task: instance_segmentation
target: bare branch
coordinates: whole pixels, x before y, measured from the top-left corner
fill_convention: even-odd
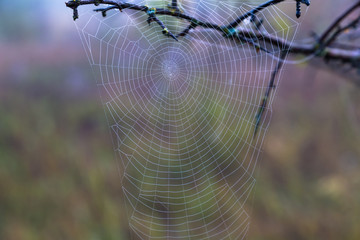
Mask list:
[[[234,28],[236,27],[246,19],[255,15],[265,9],[273,5],[275,5],[284,1],[286,0],[270,0],[266,2],[251,10],[244,14],[240,16],[226,27],[230,28]],[[311,3],[307,0],[294,0],[296,1],[297,13],[298,11],[297,16],[300,17],[301,15],[300,9],[299,7],[301,3],[304,4],[306,4],[308,7],[310,4]]]
[[[276,76],[277,76],[281,69],[283,65],[285,59],[288,53],[287,51],[282,51],[277,65],[272,74],[271,77],[270,81],[264,96],[258,110],[257,114],[255,118],[255,126],[254,133],[253,137],[255,138],[259,128],[261,122],[271,94],[272,90],[276,87],[274,83],[275,83]]]
[[[212,29],[221,33],[224,37],[240,43],[247,43],[252,46],[258,51],[270,53],[265,46],[261,46],[259,42],[262,41],[263,45],[282,46],[280,59],[271,76],[268,87],[262,100],[257,114],[255,118],[254,138],[257,133],[274,86],[275,79],[283,65],[284,60],[288,54],[302,54],[308,56],[314,56],[323,58],[326,62],[330,60],[339,60],[344,63],[349,63],[352,67],[360,69],[360,46],[345,46],[335,42],[338,37],[350,28],[357,28],[360,22],[360,16],[351,21],[346,25],[342,27],[341,23],[351,15],[355,10],[360,8],[360,0],[359,0],[333,22],[317,41],[316,38],[312,44],[305,44],[293,43],[279,37],[260,31],[263,21],[256,16],[256,14],[271,6],[286,1],[284,0],[270,0],[254,8],[242,15],[237,17],[235,20],[227,25],[219,25],[212,23],[199,20],[184,13],[179,8],[177,0],[172,0],[167,9],[163,8],[156,8],[138,5],[130,3],[99,0],[89,0],[85,1],[77,0],[67,1],[66,6],[73,10],[73,17],[75,21],[79,16],[78,11],[78,7],[82,5],[108,5],[108,7],[95,9],[96,12],[101,12],[105,18],[108,11],[117,9],[121,11],[124,9],[129,9],[137,11],[141,11],[148,15],[147,23],[156,22],[162,29],[162,33],[178,41],[177,37],[183,37],[189,34],[191,30],[200,27],[204,29]],[[172,34],[161,20],[156,15],[167,15],[188,21],[189,25],[178,34],[176,36]],[[245,29],[236,29],[244,20],[249,18],[254,25],[254,31],[250,31]],[[310,0],[294,0],[296,7],[296,16],[301,17],[301,4],[310,5]]]
[[[258,44],[260,40],[270,45],[281,45],[284,49],[288,49],[289,53],[294,54],[312,55],[322,58],[327,61],[332,60],[339,60],[345,63],[350,63],[354,66],[358,66],[360,61],[360,53],[359,46],[345,46],[342,44],[336,44],[336,39],[348,29],[351,27],[356,27],[359,23],[360,19],[358,18],[352,21],[344,27],[340,27],[340,24],[352,14],[355,10],[360,8],[360,0],[359,0],[352,6],[335,20],[321,36],[319,39],[310,44],[305,44],[293,43],[281,38],[259,31],[262,21],[256,18],[256,14],[268,7],[282,2],[286,0],[270,0],[266,2],[238,17],[232,23],[222,26],[209,22],[201,21],[182,12],[173,9],[155,8],[150,8],[147,6],[143,6],[130,3],[122,2],[99,0],[74,0],[66,2],[66,6],[74,10],[74,19],[79,18],[77,8],[82,5],[110,5],[107,7],[94,10],[102,13],[104,17],[108,11],[116,9],[120,11],[124,9],[129,9],[143,12],[149,16],[148,21],[150,24],[153,20],[161,26],[163,34],[177,40],[178,37],[186,36],[195,28],[213,29],[221,33],[225,37],[240,42],[246,42],[254,47],[263,51],[267,51],[265,47]],[[167,15],[188,21],[189,25],[183,30],[175,36],[174,34],[170,32],[163,22],[158,19],[156,15]],[[248,31],[243,29],[239,30],[235,28],[243,21],[250,17],[255,25],[255,31]],[[310,5],[310,1],[306,0],[293,0],[296,5],[296,12],[299,17],[300,14],[300,4]],[[171,7],[178,7],[178,1],[172,0]]]
[[[360,16],[354,20],[350,22],[350,23],[343,27],[338,27],[338,28],[329,38],[324,44],[326,46],[330,46],[336,39],[336,38],[344,32],[352,28],[356,29],[355,28],[359,25],[360,20]]]
[[[339,26],[344,19],[345,19],[353,12],[358,8],[360,7],[360,0],[357,0],[359,1],[352,6],[340,16],[332,23],[319,39],[319,43],[324,43],[326,39],[331,33],[331,32]]]

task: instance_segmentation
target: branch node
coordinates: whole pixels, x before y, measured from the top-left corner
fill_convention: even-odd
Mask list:
[[[156,12],[156,8],[150,8],[147,6],[145,6],[146,10],[146,12],[148,15],[149,16],[147,20],[147,22],[150,26],[151,22],[157,21],[156,20],[156,15],[155,17]]]
[[[94,5],[97,6],[98,6],[104,1],[102,0],[95,0],[95,1]]]
[[[296,0],[296,17],[299,18],[301,17],[301,4],[305,4],[306,6],[310,6],[310,0]]]
[[[296,17],[299,18],[301,17],[301,3],[302,2],[298,1],[296,3]]]
[[[147,6],[146,5],[147,9],[147,14],[150,15],[155,15],[157,10],[155,7],[150,8]]]
[[[73,8],[73,19],[74,21],[79,18],[78,9],[77,9],[80,5],[80,1],[78,0],[72,0],[74,1],[70,1],[65,3],[67,7],[71,8],[72,10]]]
[[[168,30],[169,29],[165,27],[162,31],[163,34],[168,37],[172,37],[174,40],[178,41],[178,39]]]
[[[238,30],[235,28],[230,27],[230,28],[226,26],[222,26],[224,27],[221,27],[222,33],[223,31],[223,36],[227,38],[229,38],[236,37],[238,34]]]

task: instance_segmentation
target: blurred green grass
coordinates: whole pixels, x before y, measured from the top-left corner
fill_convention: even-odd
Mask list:
[[[111,143],[102,109],[96,91],[83,93],[69,92],[70,87],[64,84],[65,75],[61,69],[48,67],[32,68],[26,82],[15,83],[10,81],[2,84],[0,112],[0,155],[2,167],[0,171],[0,239],[122,239],[123,233],[121,203],[117,184],[119,177],[113,159]],[[108,168],[112,175],[104,176],[104,171]]]
[[[2,168],[0,168],[0,239],[127,239],[127,220],[124,215],[124,205],[119,189],[120,180],[113,154],[111,140],[96,87],[91,81],[91,70],[79,63],[79,70],[85,82],[74,86],[72,64],[60,68],[38,65],[30,66],[26,83],[10,77],[1,83],[0,108],[0,151]],[[274,115],[264,148],[254,199],[251,231],[248,239],[359,239],[360,205],[359,140],[359,108],[356,104],[360,99],[357,88],[345,80],[331,77],[331,73],[316,68],[306,67],[307,71],[314,71],[313,83],[303,82],[302,69],[291,65],[284,73],[290,75],[298,71],[298,79],[283,82],[276,99]]]
[[[290,65],[285,72],[284,80],[289,75],[296,76],[290,81],[283,81],[278,97],[275,102],[275,111],[265,145],[263,159],[258,176],[257,188],[254,203],[254,211],[255,219],[250,236],[256,239],[360,239],[360,232],[358,226],[360,219],[360,174],[360,161],[359,108],[356,104],[359,100],[358,88],[344,79],[334,77],[332,72],[308,65],[305,69]],[[309,73],[312,78],[304,78]]]

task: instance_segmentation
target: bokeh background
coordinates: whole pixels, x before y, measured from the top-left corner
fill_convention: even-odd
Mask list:
[[[11,240],[54,239],[126,239],[128,229],[119,186],[120,178],[116,171],[108,171],[117,167],[109,132],[96,84],[72,19],[71,11],[65,8],[64,1],[51,1],[1,0],[0,5],[0,239]],[[340,66],[330,68],[318,61],[312,61],[303,64],[287,65],[273,105],[273,117],[265,142],[257,176],[257,187],[253,198],[252,217],[249,239],[346,239],[353,240],[360,239],[360,143],[360,87],[353,82],[359,79],[357,75],[346,76]],[[354,0],[326,1],[314,0],[304,19],[297,39],[308,38],[312,32],[319,33],[338,15],[351,4]]]

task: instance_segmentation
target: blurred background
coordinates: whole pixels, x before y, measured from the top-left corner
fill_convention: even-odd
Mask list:
[[[11,240],[54,239],[126,239],[128,230],[119,185],[120,179],[117,171],[109,171],[117,168],[110,136],[95,80],[72,19],[72,12],[65,8],[64,1],[49,1],[1,0],[0,5],[0,198],[0,239]],[[360,87],[353,82],[358,76],[345,77],[340,66],[331,69],[317,60],[297,65],[287,65],[273,105],[273,117],[263,148],[252,209],[252,222],[248,239],[360,239],[360,106]],[[321,33],[335,17],[339,15],[354,1],[350,0],[326,2],[314,0],[302,23],[297,39],[308,38],[312,32]]]

